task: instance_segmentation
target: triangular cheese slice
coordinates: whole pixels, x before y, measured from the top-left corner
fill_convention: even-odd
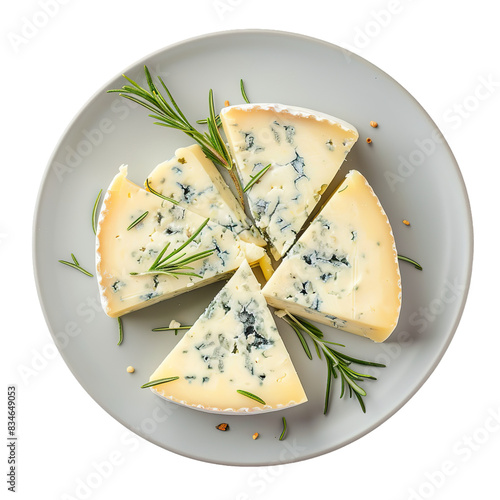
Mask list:
[[[358,131],[347,122],[325,114],[302,108],[277,104],[247,104],[223,108],[220,114],[222,124],[243,186],[246,187],[261,170],[270,164],[270,169],[246,192],[251,212],[257,226],[269,241],[276,260],[284,255],[293,244],[298,233],[318,202],[321,195],[332,181],[348,153],[358,138]]]
[[[263,246],[267,245],[255,227],[246,215],[215,165],[204,154],[200,146],[196,144],[191,146],[177,149],[173,158],[158,165],[148,177],[148,185],[161,194],[178,202],[179,206],[186,208],[227,228],[244,241]]]
[[[157,394],[175,402],[202,410],[229,413],[247,413],[282,409],[307,401],[304,391],[260,289],[260,285],[245,261],[239,269],[209,305],[205,311],[150,377],[150,381],[179,376],[177,380],[153,386],[152,390]],[[263,399],[265,405],[239,393],[240,389]]]
[[[349,172],[345,179],[292,249],[263,289],[267,302],[274,307],[287,310],[291,313],[381,342],[385,340],[395,328],[398,321],[401,303],[401,285],[397,253],[390,223],[377,197],[362,174],[354,170]]]
[[[209,257],[190,263],[191,270],[186,270],[202,277],[184,275],[172,276],[161,274],[132,275],[131,273],[143,273],[149,270],[161,251],[169,244],[168,251],[164,256],[183,245],[203,224],[206,219],[141,188],[127,179],[127,169],[123,166],[113,180],[105,196],[99,218],[96,239],[97,275],[103,308],[109,316],[116,317],[222,279],[236,270],[246,258],[251,264],[258,262],[265,254],[264,249],[237,239],[232,231],[210,221],[192,242],[182,250],[186,257],[208,250],[215,250]],[[147,213],[139,223],[129,227],[140,217]]]

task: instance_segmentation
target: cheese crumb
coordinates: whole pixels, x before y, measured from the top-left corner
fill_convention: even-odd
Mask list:
[[[378,127],[378,123],[375,121],[370,121],[370,126],[374,128],[377,128]]]
[[[410,222],[407,220],[404,220],[402,221],[404,225],[405,224],[406,226],[410,226]]]
[[[181,323],[178,322],[174,320],[172,320],[169,325],[169,328],[173,329],[178,328],[181,326]]]
[[[128,366],[127,368],[127,372],[129,373],[133,373],[135,372],[135,368],[132,366]]]
[[[257,432],[253,434],[252,438],[255,440],[259,437],[259,433]]]
[[[276,316],[280,318],[284,318],[282,317],[286,316],[287,312],[284,310],[276,310],[275,313]]]

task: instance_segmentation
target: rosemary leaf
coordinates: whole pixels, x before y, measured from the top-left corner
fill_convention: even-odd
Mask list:
[[[165,383],[166,383],[177,380],[180,378],[177,376],[173,376],[175,377],[170,377],[151,381],[142,385],[141,388],[146,388],[151,387]]]
[[[297,335],[308,358],[312,360],[312,355],[309,347],[301,331],[295,325],[291,324],[291,325],[293,329]]]
[[[240,394],[256,401],[264,405],[266,404],[261,398],[247,391],[241,390],[237,390],[236,392]]]
[[[117,345],[121,345],[123,341],[124,335],[123,326],[123,322],[120,316],[117,319],[118,323],[119,335],[119,339]]]
[[[287,429],[287,425],[286,418],[284,417],[282,417],[283,428],[281,434],[279,438],[280,441],[284,440],[286,433]]]
[[[73,261],[74,262],[63,261],[65,260],[59,260],[58,262],[73,268],[90,277],[94,277],[92,276],[94,275],[87,271],[78,264],[76,258],[73,254],[71,254]]]
[[[398,259],[408,262],[414,265],[416,269],[421,270],[423,270],[422,266],[419,263],[412,259],[398,254]]]
[[[246,192],[253,187],[254,184],[258,182],[263,175],[270,169],[271,165],[272,164],[268,164],[267,166],[263,168],[254,176],[251,176],[250,175],[251,179],[248,184],[244,187],[243,191],[244,193]]]
[[[96,234],[97,228],[97,222],[96,217],[97,213],[97,209],[102,193],[102,188],[99,192],[94,204],[92,214],[92,226],[94,234]]]
[[[150,213],[147,211],[140,216],[128,226],[127,231],[128,231],[134,227],[147,217],[147,215]]]
[[[242,96],[246,103],[250,103],[250,102],[247,96],[244,85],[243,79],[240,79],[240,88]]]
[[[151,187],[149,183],[149,179],[146,179],[146,186],[147,190],[151,192],[153,194],[159,197],[176,205],[180,204],[179,203],[179,202],[171,198],[165,196],[156,191],[155,189]]]
[[[166,331],[175,331],[175,335],[179,334],[178,333],[178,330],[188,330],[193,326],[191,325],[180,325],[182,326],[174,327],[161,327],[153,328],[152,330],[153,332]]]
[[[327,358],[326,362],[327,366],[327,380],[325,398],[324,408],[324,412],[325,416],[328,410],[330,397],[332,376],[334,368],[329,360]]]

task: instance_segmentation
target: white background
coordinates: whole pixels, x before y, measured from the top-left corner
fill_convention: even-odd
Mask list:
[[[26,0],[4,3],[1,25],[1,119],[3,152],[0,230],[2,358],[2,396],[5,402],[8,383],[18,385],[18,470],[17,499],[128,499],[160,497],[245,500],[326,495],[330,497],[381,500],[479,498],[499,498],[500,430],[500,398],[498,388],[498,353],[500,349],[498,322],[498,230],[500,107],[500,32],[493,0],[476,0],[472,4],[450,0],[359,0],[355,2],[307,0],[197,0],[191,1],[45,0],[48,15],[44,15],[42,0]],[[475,228],[474,272],[468,302],[456,335],[439,366],[417,394],[388,421],[363,438],[331,454],[296,464],[276,467],[241,468],[212,465],[177,456],[131,434],[102,410],[76,382],[54,347],[36,296],[31,259],[31,223],[40,180],[52,151],[65,128],[89,97],[102,85],[138,59],[169,44],[204,33],[241,28],[279,29],[314,36],[350,49],[383,69],[413,94],[439,126],[457,158],[469,192]],[[4,402],[0,425],[8,426]],[[6,473],[7,447],[0,455]],[[1,492],[7,491],[6,475],[2,474]]]

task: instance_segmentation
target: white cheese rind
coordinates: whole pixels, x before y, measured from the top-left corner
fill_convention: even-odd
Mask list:
[[[150,381],[179,376],[178,380],[152,387],[154,393],[179,404],[210,412],[242,414],[279,410],[307,401],[305,393],[255,277],[245,261],[230,280],[209,305],[205,311],[150,377]],[[247,391],[265,400],[265,406],[238,393],[237,389]]]
[[[162,249],[170,242],[169,252],[181,246],[204,222],[205,218],[160,198],[129,181],[126,166],[121,166],[119,174],[115,176],[105,196],[98,222],[96,241],[96,270],[102,306],[108,316],[117,317],[219,280],[236,270],[246,258],[253,264],[262,259],[265,253],[264,249],[237,239],[232,232],[210,221],[195,239],[183,251],[187,256],[214,248],[214,253],[205,259],[191,263],[192,272],[203,277],[181,275],[176,277],[159,274],[136,276],[130,274],[147,272]],[[138,224],[127,230],[131,223],[147,211],[148,215]]]
[[[303,108],[278,104],[247,104],[223,108],[220,114],[222,125],[243,186],[247,185],[260,170],[270,164],[270,168],[247,193],[250,210],[257,226],[268,240],[277,259],[284,255],[293,244],[299,231],[318,202],[320,197],[332,180],[358,137],[355,127],[344,121],[328,115]]]
[[[177,149],[173,158],[158,165],[148,176],[149,185],[155,190],[161,194],[176,201],[180,205],[227,228],[244,241],[265,247],[265,241],[247,216],[214,164],[204,154],[200,146],[196,144],[191,146]]]
[[[263,289],[264,296],[270,305],[297,315],[381,342],[389,336],[397,325],[401,304],[401,281],[396,247],[390,223],[377,197],[364,177],[355,170],[349,172],[343,182],[315,219],[293,247]]]

